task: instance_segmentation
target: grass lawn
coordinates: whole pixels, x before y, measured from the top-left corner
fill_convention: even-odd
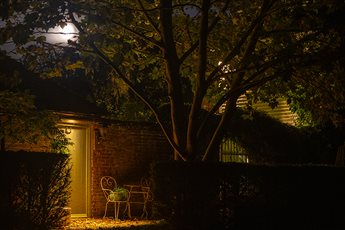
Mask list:
[[[163,220],[115,220],[111,218],[72,218],[69,225],[65,228],[66,230],[89,229],[91,230],[96,229],[131,229],[142,230],[140,229],[153,230],[168,229],[167,223]]]

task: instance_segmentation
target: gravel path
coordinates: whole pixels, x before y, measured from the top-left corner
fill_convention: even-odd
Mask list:
[[[163,220],[119,220],[115,221],[114,219],[108,218],[101,218],[97,219],[91,218],[72,218],[69,225],[65,228],[67,230],[72,229],[70,230],[83,229],[91,229],[89,230],[96,229],[131,229],[129,228],[136,229],[151,229],[150,227],[152,227],[152,229],[157,229],[160,227],[158,226],[163,226],[167,223]]]

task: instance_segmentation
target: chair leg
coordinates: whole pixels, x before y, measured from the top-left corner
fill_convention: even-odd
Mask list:
[[[103,218],[105,218],[106,217],[107,209],[108,202],[107,201],[105,208],[105,212]]]
[[[120,207],[120,202],[114,202],[115,214],[115,220],[118,220]]]

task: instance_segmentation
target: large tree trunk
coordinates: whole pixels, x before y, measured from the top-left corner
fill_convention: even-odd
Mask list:
[[[182,88],[180,80],[179,62],[174,41],[173,29],[172,20],[172,0],[162,0],[160,8],[160,16],[161,34],[162,38],[163,46],[162,50],[165,61],[165,70],[166,68],[165,76],[168,86],[168,93],[170,101],[170,115],[171,119],[172,131],[173,140],[179,148],[179,150],[175,150],[174,158],[175,160],[179,159],[181,154],[185,158],[187,154],[186,149],[186,131],[187,119],[185,110],[183,100]]]
[[[193,159],[200,154],[200,149],[198,145],[200,145],[197,140],[197,132],[199,123],[198,120],[200,120],[202,103],[205,95],[206,90],[205,90],[207,62],[207,47],[208,25],[208,11],[210,7],[210,0],[204,0],[202,4],[202,13],[200,25],[199,47],[198,54],[199,58],[198,69],[198,73],[195,79],[195,85],[194,96],[191,108],[189,114],[188,126],[187,135],[187,150],[189,154],[189,158]]]

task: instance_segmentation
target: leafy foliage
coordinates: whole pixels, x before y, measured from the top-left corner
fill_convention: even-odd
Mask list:
[[[21,89],[19,86],[23,78],[24,73],[14,60],[10,61],[7,57],[1,57],[1,65],[9,68],[2,69],[0,75],[0,135],[0,139],[8,138],[22,143],[26,142],[31,143],[35,143],[42,137],[48,138],[52,143],[52,150],[55,152],[65,151],[69,143],[65,136],[57,129],[56,124],[60,118],[57,115],[50,111],[38,110],[35,105],[35,98],[26,90]],[[56,145],[59,141],[60,145]]]
[[[342,145],[344,140],[345,136],[342,130],[329,125],[321,127],[295,127],[284,124],[270,117],[263,113],[257,112],[253,112],[248,120],[248,112],[239,110],[236,114],[236,119],[228,128],[225,137],[230,138],[246,148],[249,154],[249,162],[256,163],[287,164],[304,164],[308,163],[319,164],[334,164],[335,154],[337,151],[338,146]]]
[[[50,112],[46,111],[37,111],[34,105],[32,96],[27,93],[23,93],[19,92],[16,93],[8,91],[1,91],[0,94],[1,101],[0,102],[2,118],[1,121],[1,129],[0,138],[10,138],[16,140],[20,142],[28,142],[33,143],[37,141],[40,136],[48,136],[56,130],[55,125],[58,120],[58,117]]]
[[[69,145],[73,145],[73,142],[69,141],[72,139],[66,137],[66,136],[62,131],[58,129],[57,132],[51,140],[51,146],[52,152],[57,153],[69,154],[70,152],[68,148]]]
[[[344,27],[339,19],[343,19],[344,3],[336,0],[296,1],[267,0],[247,1],[212,1],[208,0],[190,1],[173,1],[169,0],[151,1],[66,1],[62,0],[40,2],[32,0],[11,5],[8,0],[5,10],[1,15],[6,21],[6,26],[1,29],[4,35],[2,41],[12,40],[32,68],[38,70],[52,71],[54,76],[66,70],[65,66],[84,69],[85,73],[92,73],[94,77],[106,79],[107,87],[99,93],[112,95],[99,100],[120,116],[128,116],[116,110],[124,108],[134,108],[138,111],[134,117],[150,116],[140,110],[144,107],[132,102],[132,98],[139,98],[145,104],[161,127],[169,142],[175,151],[175,156],[184,160],[209,159],[222,136],[227,122],[233,118],[238,97],[250,89],[257,99],[269,100],[273,107],[278,95],[288,95],[294,109],[301,114],[311,114],[311,122],[323,122],[330,117],[339,124],[343,121],[343,81],[339,79],[343,71],[340,67],[343,61],[344,45]],[[45,31],[58,25],[63,26],[68,22],[74,24],[79,31],[78,40],[70,40],[68,45],[50,44],[36,34],[39,29]],[[222,104],[226,104],[226,108],[220,119],[212,127],[208,127],[215,113]],[[158,108],[164,103],[168,103],[170,110],[169,122],[165,123]],[[324,97],[329,91],[321,89],[318,84],[334,85],[330,97]],[[209,103],[207,116],[203,111],[205,103]],[[33,40],[37,41],[27,46],[22,45]],[[304,104],[311,98],[315,98],[312,103]],[[76,65],[79,61],[79,56],[84,65]],[[300,95],[301,89],[306,93],[305,97]],[[16,33],[20,28],[21,34]]]

